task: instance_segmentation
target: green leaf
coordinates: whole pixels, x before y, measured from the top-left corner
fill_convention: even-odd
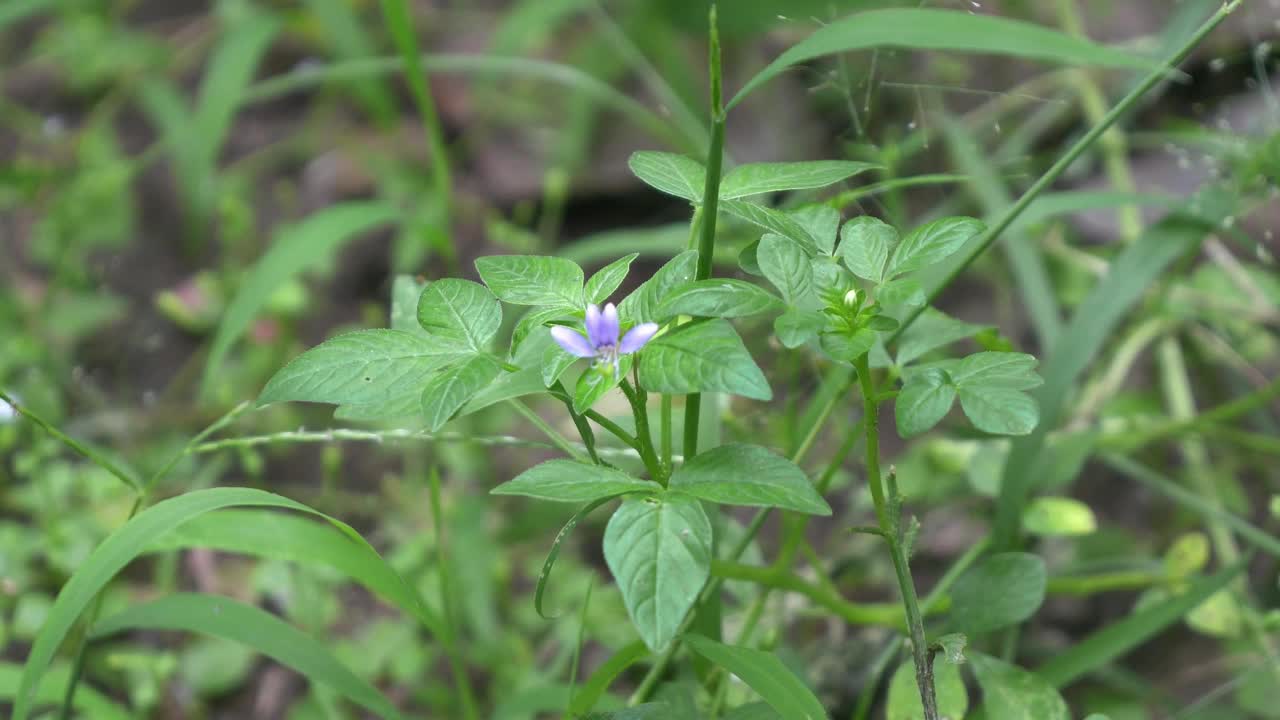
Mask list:
[[[733,216],[762,228],[767,231],[793,240],[801,246],[807,254],[813,255],[817,253],[818,246],[816,241],[803,226],[788,214],[762,205],[740,200],[722,200],[719,205],[721,210]]]
[[[1063,687],[1092,671],[1104,667],[1143,643],[1180,619],[1206,599],[1226,586],[1244,570],[1247,561],[1241,561],[1210,576],[1198,579],[1185,593],[1146,607],[1123,619],[1108,625],[1057,654],[1037,670],[1037,674],[1053,687]]]
[[[1038,362],[1034,356],[1025,353],[1007,352],[981,352],[966,357],[950,370],[954,382],[960,387],[1005,389],[1010,390],[1025,390],[1037,387],[1044,381],[1034,372]]]
[[[741,280],[725,278],[713,278],[689,282],[678,287],[669,294],[660,306],[657,321],[680,315],[729,318],[742,317],[780,310],[784,305],[778,298],[756,285]]]
[[[821,161],[770,163],[752,163],[740,165],[731,170],[721,179],[720,199],[734,199],[758,194],[794,190],[821,188],[842,181],[867,170],[881,167],[870,163],[852,161],[827,160]]]
[[[952,590],[952,625],[970,635],[985,633],[1020,623],[1031,617],[1044,601],[1048,575],[1042,558],[1029,553],[1008,552],[991,555],[969,570],[957,581]]]
[[[63,586],[46,621],[32,645],[15,700],[11,720],[27,720],[32,703],[51,660],[76,621],[106,584],[124,567],[160,537],[188,521],[205,513],[233,506],[279,507],[318,515],[328,520],[358,544],[368,545],[353,529],[302,504],[277,495],[250,488],[214,488],[190,492],[161,502],[142,512],[110,535],[83,560],[77,570]]]
[[[470,281],[457,279],[444,279],[429,284],[420,297],[417,312],[419,324],[433,337],[469,348],[474,353],[483,352],[500,327],[502,320],[502,310],[499,301],[486,287]]]
[[[1149,60],[1034,24],[997,16],[972,14],[960,11],[915,8],[874,10],[854,14],[824,25],[804,40],[789,49],[746,83],[727,105],[731,108],[751,92],[789,67],[826,55],[884,47],[893,47],[922,50],[946,50],[1011,56],[1056,63],[1125,68],[1150,68],[1153,64]]]
[[[582,414],[590,410],[599,399],[620,384],[621,380],[626,378],[631,369],[633,362],[633,356],[628,355],[620,358],[617,372],[611,367],[597,365],[590,368],[580,375],[575,388],[573,402],[575,413]]]
[[[878,283],[884,279],[884,270],[889,258],[899,241],[897,229],[872,216],[860,216],[847,221],[841,229],[841,241],[838,249],[846,267],[856,275],[864,279]]]
[[[1071,720],[1068,706],[1055,688],[1036,674],[982,653],[973,652],[970,657],[972,668],[983,691],[984,705],[989,717],[1005,720]]]
[[[888,277],[920,269],[937,263],[956,252],[968,241],[983,232],[985,226],[980,220],[966,217],[947,217],[926,224],[914,230],[901,240],[892,253],[885,273]]]
[[[584,307],[584,272],[575,262],[558,257],[523,255],[498,255],[478,258],[474,263],[482,280],[499,299],[505,302],[518,305],[551,306],[557,305],[578,309]]]
[[[614,293],[628,275],[630,266],[635,259],[639,257],[639,253],[632,253],[606,265],[593,275],[586,283],[585,292],[587,303],[602,304]]]
[[[846,332],[823,332],[820,337],[820,343],[823,351],[836,360],[851,363],[862,355],[869,352],[875,345],[878,336],[876,332],[868,328],[862,328],[850,335]]]
[[[925,309],[912,325],[904,331],[898,343],[897,365],[904,366],[933,350],[972,336],[987,328],[986,326],[971,324],[950,317],[940,311],[930,307]]]
[[[934,427],[950,410],[956,397],[956,390],[945,370],[933,368],[909,375],[895,402],[895,417],[899,435],[905,439],[922,433]]]
[[[1040,497],[1033,500],[1024,512],[1023,519],[1023,527],[1029,533],[1042,536],[1078,536],[1093,533],[1097,527],[1096,517],[1089,506],[1075,499],[1064,497]]]
[[[539,464],[491,490],[492,495],[518,495],[558,502],[584,503],[632,492],[661,490],[660,486],[653,482],[635,478],[620,471],[600,465],[591,465],[569,460],[559,459]]]
[[[534,309],[524,314],[517,323],[512,333],[511,350],[513,354],[518,353],[525,341],[535,332],[548,332],[546,326],[554,321],[559,321],[572,319],[581,320],[582,313],[563,306],[555,306],[551,307]],[[581,327],[580,321],[577,326]]]
[[[1033,398],[1020,391],[984,386],[959,385],[959,399],[965,414],[977,429],[987,433],[1003,435],[1026,435],[1032,432],[1039,422],[1039,407]]]
[[[366,544],[353,542],[347,534],[327,522],[320,522],[301,516],[260,509],[250,510],[228,509],[197,516],[168,532],[147,546],[144,552],[151,553],[196,548],[204,548],[335,569],[418,620],[435,635],[441,632],[440,621],[392,567]]]
[[[406,395],[417,395],[426,379],[441,368],[463,357],[458,348],[423,335],[396,330],[365,330],[340,335],[304,353],[287,364],[273,376],[259,397],[259,405],[288,401],[301,401],[351,405],[362,405],[384,403]]]
[[[573,715],[583,714],[593,708],[609,687],[625,670],[648,656],[648,650],[642,642],[636,641],[618,650],[595,669],[587,680],[575,694],[567,711]]]
[[[544,387],[550,388],[560,377],[578,358],[566,352],[557,344],[553,342],[544,350],[541,372]]]
[[[906,661],[900,665],[893,675],[889,685],[886,714],[886,720],[924,720],[925,716],[915,675],[915,667],[913,661]],[[939,657],[932,662],[937,703],[940,716],[954,720],[961,720],[968,710],[969,698],[959,667]]]
[[[99,638],[134,629],[188,631],[231,640],[248,646],[298,672],[316,684],[325,686],[385,718],[400,718],[398,711],[383,695],[334,658],[326,647],[307,634],[269,613],[226,597],[193,593],[180,593],[129,608],[97,623],[92,630],[93,637]]]
[[[686,156],[667,152],[647,151],[639,151],[632,154],[628,162],[630,169],[638,178],[659,191],[682,198],[696,204],[701,203],[705,180],[705,170],[699,162]]]
[[[668,487],[705,500],[724,504],[782,508],[810,514],[831,515],[831,508],[817,492],[803,471],[792,462],[761,446],[744,444],[728,444],[700,453],[673,473]]]
[[[838,210],[824,204],[813,204],[789,211],[791,218],[805,230],[814,240],[818,248],[823,254],[830,255],[834,252],[837,236],[842,218]]]
[[[814,310],[807,310],[791,309],[776,318],[774,322],[774,330],[775,334],[784,347],[791,349],[801,346],[817,337],[826,325],[827,319],[821,312]]]
[[[400,274],[394,277],[391,295],[391,306],[389,322],[390,329],[417,334],[423,334],[423,329],[417,321],[417,309],[420,297],[427,284],[410,275]]]
[[[757,254],[760,269],[765,276],[779,291],[786,303],[794,307],[812,305],[815,297],[813,270],[809,255],[790,239],[774,234],[766,234],[761,238]]]
[[[687,635],[685,642],[691,650],[733,674],[754,691],[777,712],[782,720],[825,720],[828,716],[821,703],[801,678],[797,677],[777,656],[768,652],[749,648],[725,645],[698,635]]]
[[[766,702],[760,701],[739,706],[727,712],[724,716],[724,720],[780,720],[781,716]]]
[[[225,364],[226,356],[232,345],[244,332],[275,290],[296,276],[323,263],[347,240],[395,218],[398,211],[390,205],[374,202],[350,202],[317,212],[301,222],[279,231],[272,246],[246,275],[223,316],[212,344],[202,380],[202,393],[209,393],[214,374]]]
[[[876,300],[889,307],[912,308],[925,304],[927,298],[918,280],[913,277],[901,277],[884,283],[876,289]]]
[[[664,649],[675,636],[683,620],[709,577],[712,536],[710,521],[698,500],[675,493],[667,493],[663,497],[625,500],[607,524],[604,539],[604,553],[607,565],[615,578],[632,621],[647,646],[655,652]]]
[[[1075,390],[1077,380],[1101,349],[1112,331],[1167,267],[1199,244],[1209,230],[1202,222],[1175,215],[1149,228],[1141,238],[1126,247],[1110,264],[1108,273],[1079,306],[1047,358],[1043,372],[1046,384],[1035,393],[1042,420],[1030,435],[1014,443],[1004,470],[993,533],[997,547],[1010,547],[1018,532],[1025,503],[1041,476],[1034,470],[1044,455],[1044,445],[1050,431],[1057,428],[1068,399]]]
[[[751,357],[737,333],[727,321],[714,319],[687,325],[651,341],[640,354],[639,367],[640,381],[647,390],[661,393],[682,394],[719,391],[731,393],[758,400],[771,400],[772,392],[762,372]]]
[[[654,322],[661,314],[659,310],[661,304],[674,289],[694,279],[697,262],[697,250],[687,250],[674,257],[661,268],[648,280],[643,283],[618,305],[619,316],[624,323]]]
[[[83,682],[76,692],[73,708],[81,713],[80,717],[96,720],[129,720],[135,716]],[[62,702],[70,679],[70,666],[59,664],[51,667],[46,676],[46,681],[36,694],[34,700],[37,705],[59,706]],[[0,662],[0,701],[11,701],[17,695],[22,673],[21,666],[7,662]],[[0,8],[0,25],[4,25],[2,19],[4,10]]]
[[[435,432],[445,424],[473,397],[492,383],[501,373],[502,369],[494,359],[486,355],[477,355],[456,366],[429,379],[421,391],[421,406],[428,431]]]
[[[552,570],[564,543],[578,523],[597,508],[610,501],[613,497],[602,497],[591,501],[578,509],[570,518],[555,537],[539,574],[535,588],[534,601],[535,612],[543,619],[553,619],[545,614],[543,608],[543,600],[547,584]]]
[[[551,348],[560,349],[549,335],[539,333],[537,337],[532,337],[520,345],[511,362],[521,369],[511,372],[503,372],[492,382],[479,391],[460,409],[455,417],[461,417],[510,399],[545,392],[547,385],[543,383],[544,357]]]

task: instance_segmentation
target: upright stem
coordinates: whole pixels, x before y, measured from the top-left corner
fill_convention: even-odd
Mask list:
[[[440,205],[442,231],[438,248],[451,268],[457,269],[457,257],[452,238],[451,221],[453,185],[442,125],[431,93],[428,79],[423,67],[420,51],[414,30],[412,15],[406,0],[382,0],[383,14],[405,66],[406,79],[418,109],[431,153],[433,184]]]
[[[654,448],[648,420],[647,403],[644,391],[632,386],[630,382],[624,379],[620,384],[621,389],[631,405],[636,424],[636,438],[638,442],[637,450],[652,479],[666,486],[666,474]]]
[[[923,620],[900,533],[900,519],[897,515],[897,497],[886,499],[880,466],[878,442],[878,405],[874,383],[871,377],[868,357],[865,353],[855,363],[864,405],[865,452],[868,480],[879,526],[890,549],[906,615],[916,673],[917,684],[921,697],[925,720],[939,720],[931,664],[924,629]]]
[[[716,6],[713,2],[709,16],[709,37],[711,138],[707,157],[703,201],[701,207],[702,216],[695,279],[702,280],[710,277],[713,262],[718,206],[718,198],[722,167],[725,124],[725,113],[722,100],[720,50],[717,25]],[[693,394],[688,397],[685,414],[683,453],[686,461],[696,455],[700,422],[701,394]]]
[[[429,473],[429,495],[430,509],[436,538],[436,547],[439,557],[440,587],[442,607],[445,621],[442,625],[442,640],[465,717],[469,720],[478,720],[479,715],[475,698],[467,673],[464,660],[458,648],[454,622],[457,616],[454,578],[452,572],[452,560],[449,556],[442,509],[439,472],[433,465]]]

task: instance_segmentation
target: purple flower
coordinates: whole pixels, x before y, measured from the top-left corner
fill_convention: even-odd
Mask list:
[[[551,334],[558,344],[567,352],[577,357],[594,359],[595,363],[611,365],[616,373],[619,369],[620,356],[639,351],[660,328],[656,323],[642,323],[632,328],[619,340],[620,326],[616,307],[610,302],[602,309],[593,303],[587,307],[585,321],[586,337],[571,328],[560,326],[551,327]]]

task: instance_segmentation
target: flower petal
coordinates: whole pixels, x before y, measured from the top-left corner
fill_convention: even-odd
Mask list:
[[[578,332],[565,326],[553,326],[550,330],[553,339],[567,352],[577,357],[586,358],[594,357],[596,353],[589,341]]]
[[[626,333],[622,339],[619,348],[619,354],[628,354],[636,352],[644,346],[656,333],[660,327],[655,323],[643,323],[636,326]]]
[[[593,348],[597,348],[604,344],[607,344],[607,336],[602,332],[603,328],[603,320],[601,311],[598,305],[593,304],[589,304],[586,309],[585,314],[585,326],[587,334],[587,338]]]
[[[613,303],[609,303],[604,306],[600,329],[601,333],[601,345],[617,345],[620,332],[620,324],[617,309]]]

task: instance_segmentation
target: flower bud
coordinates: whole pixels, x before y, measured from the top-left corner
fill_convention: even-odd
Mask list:
[[[859,304],[860,298],[858,290],[856,289],[851,289],[845,293],[843,300],[846,307],[853,308]]]

